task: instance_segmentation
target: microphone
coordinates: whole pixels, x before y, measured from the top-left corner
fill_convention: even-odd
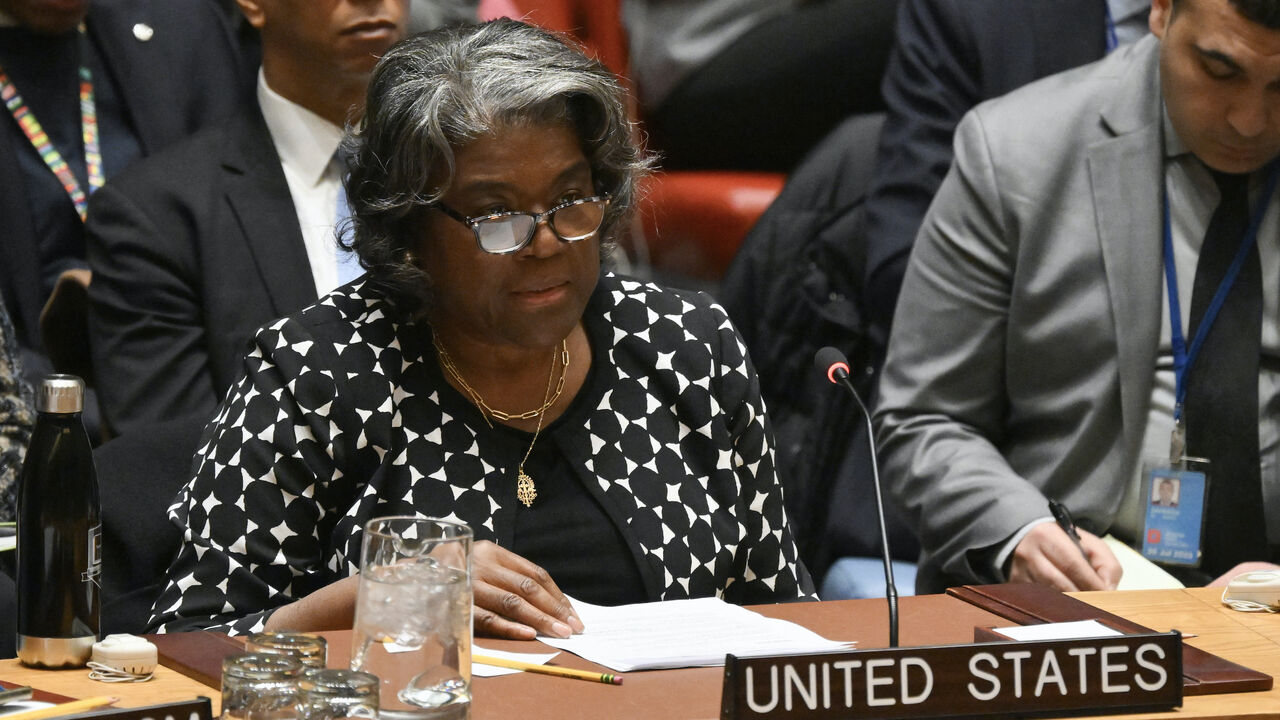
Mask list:
[[[843,385],[851,395],[865,418],[868,436],[876,502],[882,545],[884,570],[886,585],[886,598],[889,609],[889,647],[894,648],[898,647],[898,598],[894,580],[878,469],[877,452],[870,413],[850,380],[850,367],[843,353],[834,347],[826,346],[817,351],[815,355],[815,364],[833,384]]]

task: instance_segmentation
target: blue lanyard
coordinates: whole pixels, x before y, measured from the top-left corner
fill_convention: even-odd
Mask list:
[[[1108,54],[1118,47],[1118,40],[1115,23],[1112,14],[1109,0],[1104,0],[1105,17],[1106,25],[1106,53]]]
[[[1192,367],[1205,340],[1256,241],[1258,232],[1280,178],[1280,161],[1273,161],[1270,166],[1259,205],[1254,211],[1238,251],[1209,304],[1188,350],[1182,326],[1167,186],[1162,189],[1164,251],[1163,256],[1167,287],[1175,378],[1175,395],[1174,422],[1180,422],[1186,391],[1185,377]]]

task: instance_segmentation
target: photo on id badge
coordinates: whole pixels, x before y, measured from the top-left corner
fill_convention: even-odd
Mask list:
[[[1143,510],[1142,555],[1152,561],[1166,565],[1199,566],[1201,552],[1205,503],[1209,478],[1209,461],[1185,457],[1180,467],[1171,465],[1166,458],[1158,462],[1150,460],[1144,463],[1143,482]]]

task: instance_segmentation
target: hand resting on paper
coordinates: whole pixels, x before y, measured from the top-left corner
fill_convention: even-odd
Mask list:
[[[489,541],[475,543],[472,556],[473,570],[474,624],[476,634],[513,639],[534,639],[538,633],[558,637],[567,637],[583,630],[583,624],[574,614],[570,602],[544,569],[522,557]],[[351,628],[353,624],[359,576],[350,576],[322,588],[273,612],[264,626],[267,631],[291,630],[303,632]]]
[[[538,633],[565,638],[584,629],[582,623],[573,612],[570,602],[544,569],[524,558],[489,541],[479,541],[473,548],[472,561],[474,609],[474,627],[477,634],[514,639],[534,639]]]
[[[1013,552],[1008,580],[1012,582],[1027,582],[1049,586],[1064,592],[1087,590],[1113,590],[1118,585],[1122,572],[1119,562],[1103,541],[1093,534],[1080,529],[1081,546],[1088,557],[1087,561],[1070,537],[1052,521],[1034,526],[1019,543]]]

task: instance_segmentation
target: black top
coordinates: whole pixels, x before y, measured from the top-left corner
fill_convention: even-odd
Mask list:
[[[603,391],[594,364],[583,386],[567,411],[538,436],[524,470],[535,482],[537,496],[533,506],[516,505],[513,539],[509,549],[546,569],[563,592],[576,599],[599,605],[616,605],[654,600],[646,591],[634,557],[624,538],[608,515],[592,484],[575,472],[562,447],[556,441],[557,430],[563,426],[581,426],[587,419],[592,401],[599,398]],[[501,447],[510,454],[505,466],[517,468],[534,435],[496,424],[494,430],[502,435]],[[516,489],[516,475],[512,472],[509,491],[514,496]]]

